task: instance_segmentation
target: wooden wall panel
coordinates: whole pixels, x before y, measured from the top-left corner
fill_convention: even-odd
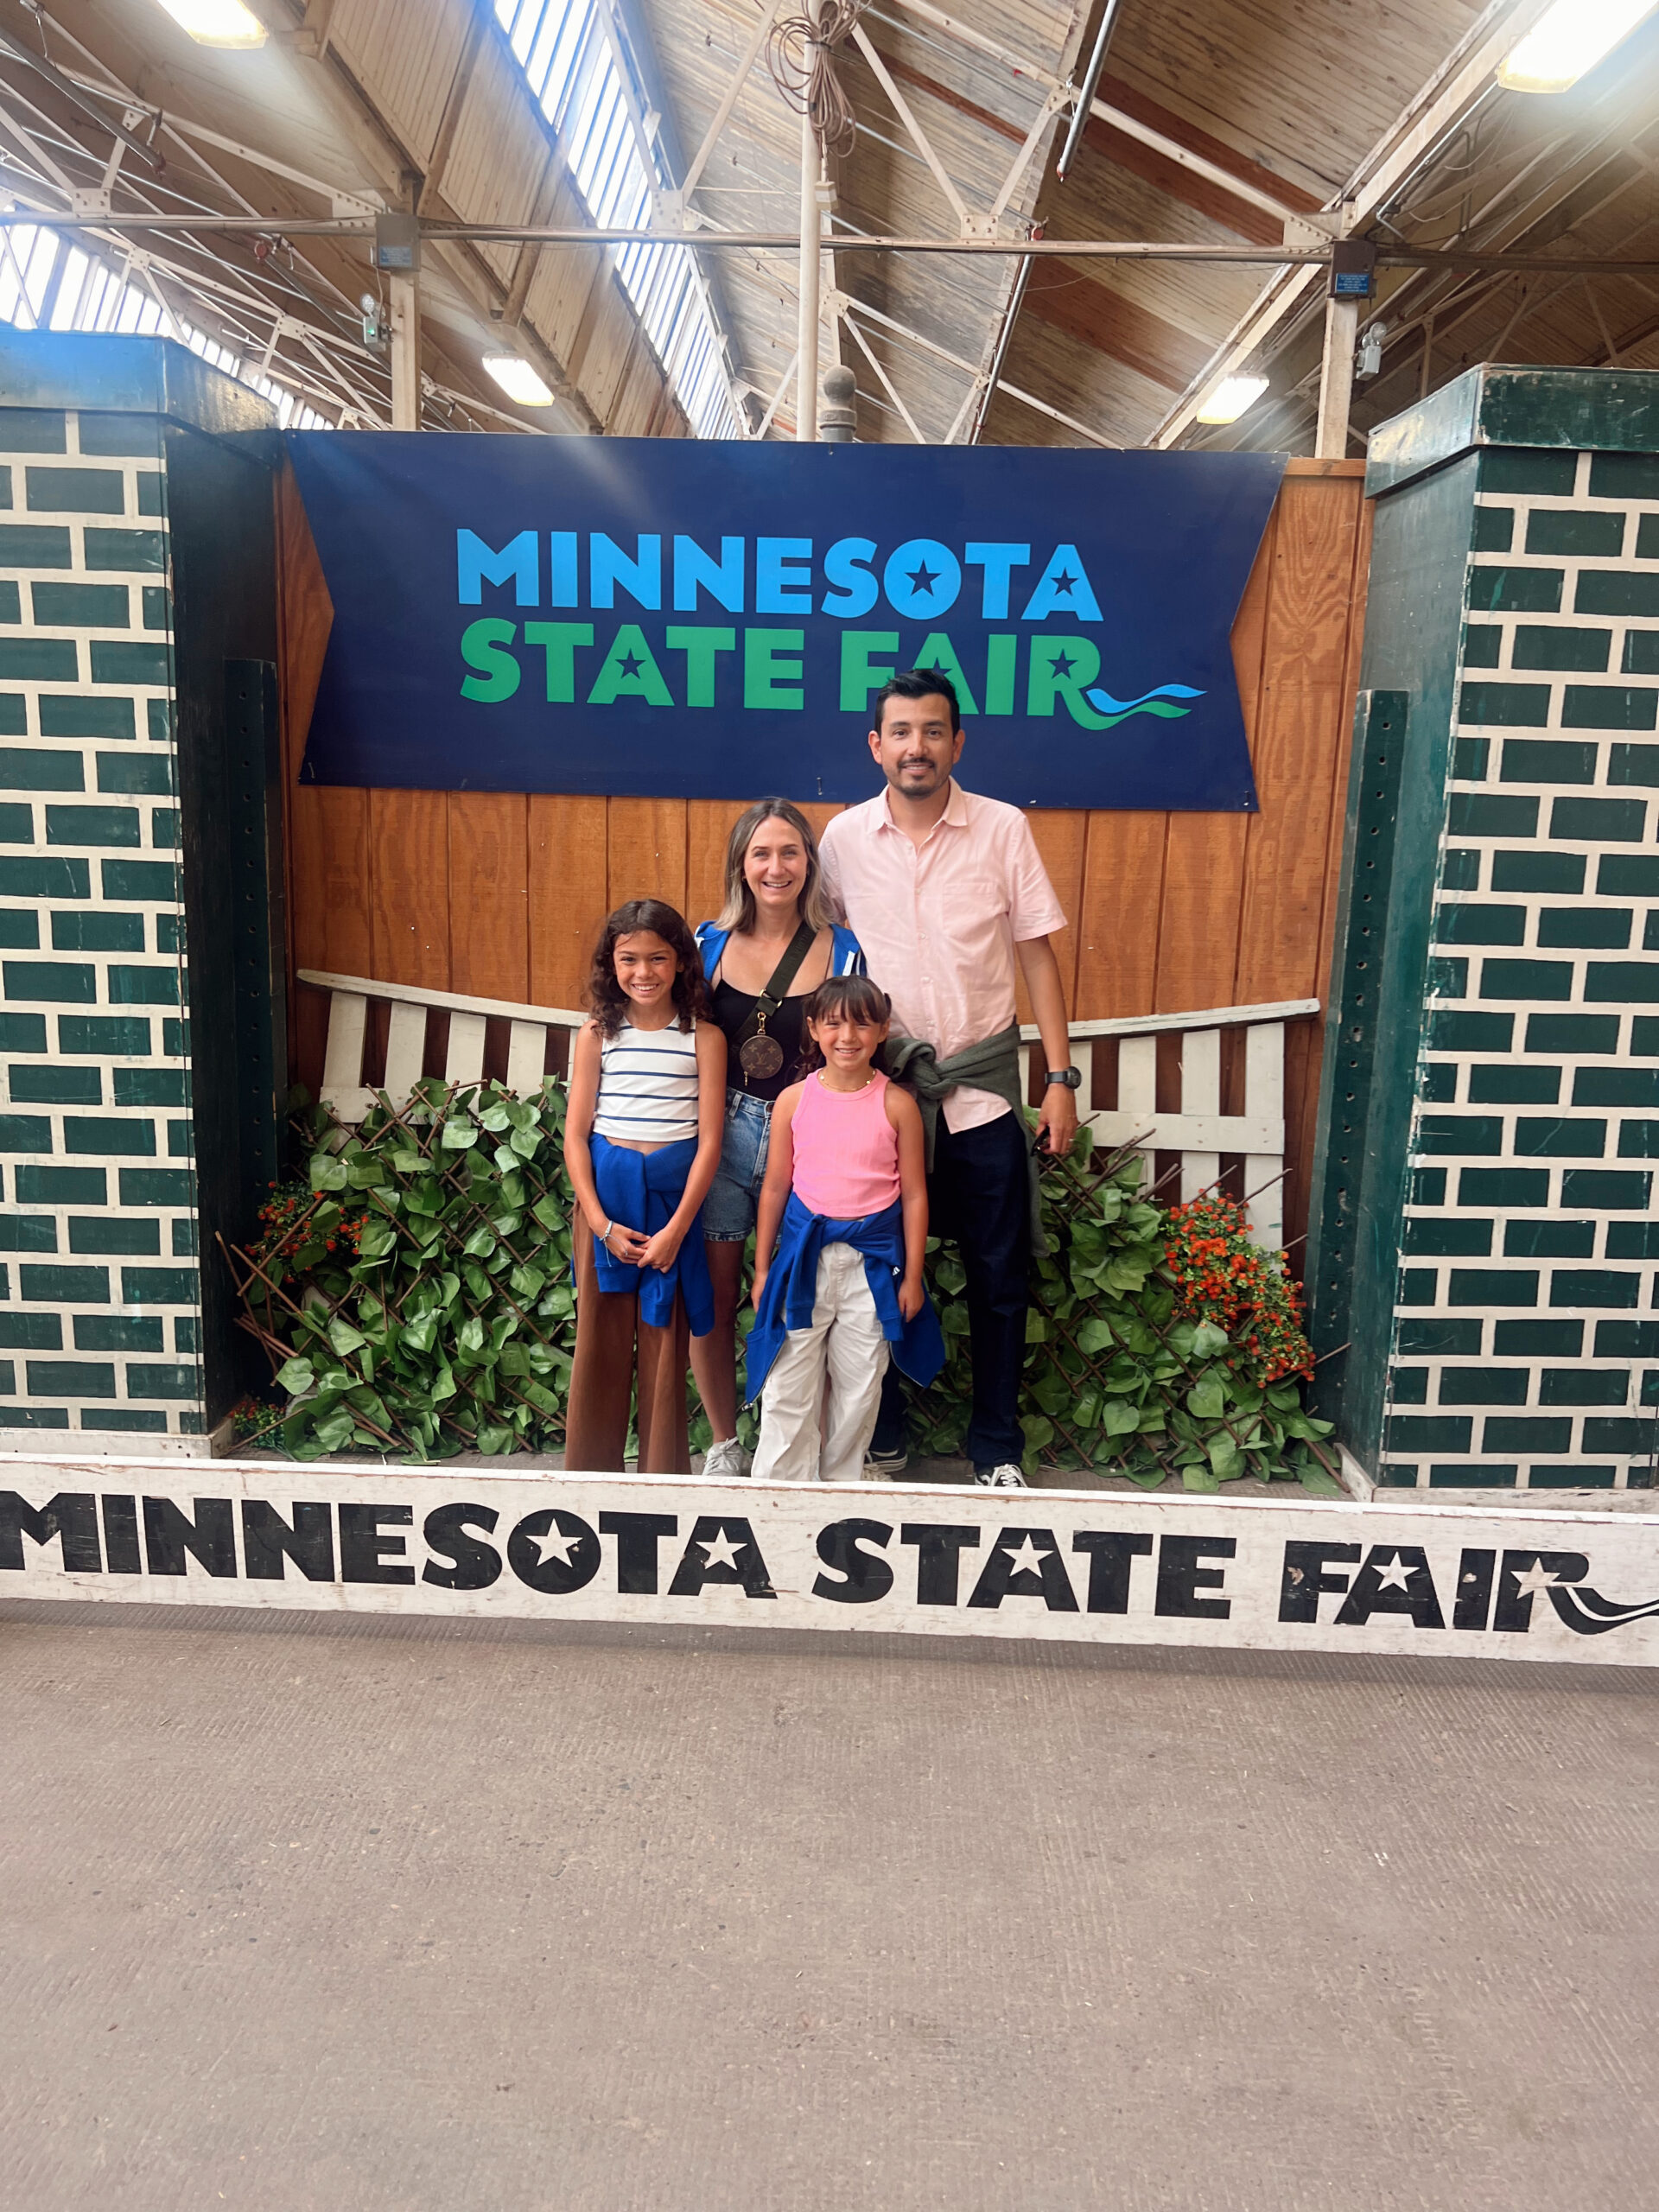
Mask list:
[[[1071,922],[1058,946],[1070,1007],[1085,1019],[1321,995],[1325,990],[1370,538],[1359,462],[1293,461],[1242,603],[1232,640],[1261,804],[1255,816],[1042,810],[1033,828]],[[694,922],[718,910],[725,839],[736,807],[696,801],[322,790],[295,784],[332,613],[291,481],[277,495],[282,548],[284,744],[289,772],[290,929],[296,963],[567,1007],[578,1004],[599,922],[625,898],[667,898]],[[1309,1022],[1290,1032],[1287,1108],[1292,1169],[1287,1189],[1287,1236],[1303,1232],[1318,1088],[1319,1030]],[[315,1089],[321,1065],[321,1029],[302,1007],[294,1025],[298,1078]],[[812,801],[803,810],[819,831],[838,809]],[[963,765],[972,783],[972,728]]]
[[[607,799],[531,794],[528,801],[528,921],[531,1003],[573,1008],[580,1006],[598,927],[609,907],[607,868]]]
[[[451,885],[463,887],[463,894],[453,900],[450,917],[450,988],[458,992],[516,1001],[530,997],[528,798],[523,794],[468,792],[448,794],[448,874]]]
[[[372,974],[376,979],[442,989],[450,988],[450,899],[447,793],[429,791],[375,790],[370,793]]]

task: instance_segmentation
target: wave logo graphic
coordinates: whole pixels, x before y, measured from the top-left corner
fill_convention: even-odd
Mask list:
[[[1105,726],[1109,728],[1137,714],[1147,714],[1161,719],[1179,719],[1191,712],[1190,706],[1175,702],[1195,701],[1205,696],[1203,691],[1181,684],[1161,684],[1133,700],[1119,700],[1102,687],[1092,688],[1084,694],[1090,705],[1106,718]]]

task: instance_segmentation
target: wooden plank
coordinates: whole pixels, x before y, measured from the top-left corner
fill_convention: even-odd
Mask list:
[[[718,914],[723,903],[726,852],[731,830],[742,809],[727,801],[687,801],[687,896],[686,918],[693,925]]]
[[[1104,1019],[1150,1012],[1154,1005],[1168,816],[1161,811],[1095,811],[1088,817],[1084,869],[1077,912],[1074,1013],[1078,1019]]]
[[[1285,1085],[1285,1029],[1282,1024],[1262,1024],[1245,1032],[1244,1110],[1247,1115],[1282,1118]],[[1249,1211],[1251,1240],[1263,1249],[1277,1250],[1283,1242],[1284,1183],[1282,1150],[1280,1157],[1266,1152],[1247,1154],[1244,1163],[1244,1194]]]
[[[1218,1135],[1213,1147],[1205,1147],[1207,1132],[1188,1135],[1181,1131],[1190,1128],[1203,1131],[1205,1122],[1213,1121],[1217,1129],[1230,1129],[1234,1125],[1220,1118],[1220,1034],[1216,1029],[1186,1033],[1182,1039],[1182,1095],[1181,1130],[1172,1131],[1167,1125],[1159,1130],[1161,1141],[1183,1147],[1180,1196],[1185,1203],[1215,1183],[1220,1174],[1220,1151],[1239,1148],[1237,1139],[1230,1143]]]
[[[546,1058],[547,1025],[515,1020],[511,1025],[509,1051],[505,1081],[509,1089],[524,1096],[540,1089]]]
[[[333,995],[328,1022],[327,1051],[321,1096],[346,1119],[361,1119],[361,1079],[367,1023],[367,999],[361,995],[337,992]]]
[[[1237,1000],[1238,933],[1249,817],[1180,813],[1169,816],[1154,1001],[1158,1008],[1206,1003],[1230,1003]],[[1281,488],[1244,592],[1231,637],[1244,722],[1254,763],[1262,678],[1262,650],[1276,540],[1285,495]]]
[[[371,793],[359,789],[297,785],[289,791],[289,822],[296,965],[372,976],[373,936],[370,905]]]
[[[370,794],[370,879],[372,945],[369,972],[376,980],[448,988],[449,982],[449,903],[447,798],[443,792],[376,790]]]
[[[524,794],[470,792],[448,794],[448,872],[450,899],[449,988],[467,995],[524,1001],[529,996],[528,857],[528,799]]]
[[[1335,764],[1338,759],[1352,594],[1355,541],[1363,487],[1351,479],[1299,479],[1282,489],[1262,648],[1264,675],[1252,753],[1262,811],[1249,822],[1236,989],[1242,998],[1311,994],[1319,974]]]
[[[628,901],[649,897],[663,899],[683,914],[686,897],[687,842],[686,801],[681,798],[613,798],[607,802],[607,903],[612,910]]]
[[[384,1086],[394,1103],[401,1104],[409,1096],[421,1074],[427,1024],[425,1007],[405,1002],[393,1002],[390,1010]]]
[[[529,887],[528,904],[530,972],[528,998],[531,1003],[575,1007],[582,1003],[592,951],[600,925],[608,909],[607,869],[607,800],[534,794],[528,800]]]
[[[1068,925],[1051,938],[1058,964],[1068,1014],[1075,1003],[1077,935],[1077,919],[1081,910],[1089,817],[1077,810],[1034,809],[1027,813],[1034,839]],[[1022,977],[1016,976],[1017,1018],[1023,1023],[1033,1020],[1033,1014]]]
[[[445,1071],[446,1079],[453,1083],[469,1083],[478,1081],[483,1073],[486,1034],[486,1017],[471,1013],[454,1013],[450,1015]]]

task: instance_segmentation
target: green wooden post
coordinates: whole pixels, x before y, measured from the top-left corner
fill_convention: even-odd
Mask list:
[[[1372,434],[1368,481],[1376,530],[1326,1049],[1307,1276],[1322,1406],[1359,1462],[1384,1486],[1617,1487],[1651,1484],[1659,1384],[1659,1231],[1650,1217],[1659,1115],[1659,374],[1480,367]]]

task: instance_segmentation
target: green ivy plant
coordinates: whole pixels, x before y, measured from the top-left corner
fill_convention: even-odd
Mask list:
[[[276,1192],[263,1212],[264,1235],[248,1249],[225,1248],[244,1300],[244,1322],[268,1352],[284,1408],[243,1419],[242,1432],[305,1460],[351,1449],[432,1461],[469,1449],[493,1455],[560,1447],[575,1332],[569,1240],[573,1197],[562,1159],[565,1093],[554,1080],[522,1099],[493,1083],[457,1086],[428,1077],[401,1109],[382,1098],[354,1131],[316,1107],[298,1124],[308,1157],[304,1177]],[[1318,1493],[1337,1491],[1321,1442],[1331,1428],[1306,1414],[1296,1380],[1263,1381],[1249,1355],[1213,1323],[1177,1318],[1177,1290],[1166,1265],[1166,1211],[1141,1195],[1139,1157],[1096,1154],[1085,1128],[1069,1159],[1045,1168],[1043,1207],[1052,1253],[1035,1268],[1022,1410],[1027,1462],[1206,1491],[1242,1477],[1297,1480]],[[947,1367],[912,1409],[912,1450],[946,1457],[959,1450],[971,1396],[964,1271],[956,1248],[929,1239],[927,1277],[946,1340]],[[693,1402],[693,1445],[707,1443],[707,1421]],[[755,1415],[747,1411],[741,1425],[752,1444]]]
[[[1021,1410],[1027,1472],[1040,1463],[1074,1471],[1087,1468],[1152,1489],[1174,1477],[1188,1490],[1212,1491],[1227,1481],[1294,1479],[1318,1495],[1339,1494],[1329,1457],[1319,1448],[1332,1427],[1306,1413],[1295,1377],[1265,1380],[1262,1365],[1214,1323],[1178,1318],[1178,1291],[1166,1264],[1166,1210],[1141,1197],[1142,1160],[1132,1152],[1098,1156],[1085,1127],[1068,1159],[1044,1168],[1043,1217],[1052,1252],[1035,1267]],[[960,1449],[972,1390],[964,1270],[956,1249],[929,1239],[928,1281],[946,1337],[947,1366],[912,1411],[912,1450],[925,1455],[950,1455]]]
[[[559,1446],[574,1345],[575,1294],[569,1279],[571,1198],[562,1157],[565,1096],[556,1083],[520,1099],[493,1083],[460,1087],[426,1078],[401,1109],[382,1100],[353,1132],[316,1108],[302,1127],[310,1151],[304,1185],[266,1206],[266,1234],[250,1251],[229,1251],[250,1326],[272,1357],[276,1382],[291,1401],[279,1430],[282,1446],[301,1460],[355,1447],[431,1460],[471,1448],[492,1455]]]

